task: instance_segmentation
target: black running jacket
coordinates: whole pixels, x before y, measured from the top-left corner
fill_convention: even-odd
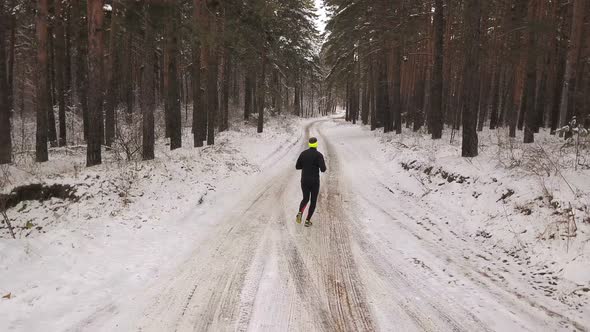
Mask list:
[[[296,170],[302,170],[302,174],[301,181],[319,181],[319,171],[324,172],[327,170],[324,159],[323,155],[314,148],[309,148],[301,153],[296,163]]]

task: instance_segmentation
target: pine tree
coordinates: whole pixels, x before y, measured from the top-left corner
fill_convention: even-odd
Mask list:
[[[11,107],[9,99],[9,84],[7,72],[7,62],[5,58],[7,53],[7,44],[5,39],[8,19],[7,10],[5,0],[0,0],[0,164],[6,164],[12,162],[12,152],[11,129],[10,121],[11,115]]]
[[[156,104],[155,95],[154,77],[155,55],[155,37],[154,24],[157,14],[155,6],[151,4],[145,4],[144,22],[143,61],[141,71],[141,102],[140,102],[142,114],[142,160],[151,160],[155,158],[154,147],[155,142],[154,123],[154,113]]]
[[[463,114],[463,130],[462,153],[462,157],[474,157],[478,155],[477,116],[477,111],[479,103],[479,91],[478,80],[480,53],[480,45],[481,33],[480,29],[481,13],[481,0],[466,0],[464,12],[466,28],[465,35],[465,54],[469,55],[466,59],[463,73],[464,77],[463,90],[464,101]]]
[[[443,104],[442,100],[443,90],[443,51],[444,27],[443,0],[435,0],[434,29],[434,37],[435,41],[434,52],[434,59],[431,99],[431,106],[430,119],[432,135],[432,139],[440,139],[442,136],[443,124]]]
[[[49,99],[49,89],[48,84],[49,68],[48,63],[49,59],[48,50],[48,42],[49,36],[48,29],[49,9],[48,0],[38,0],[38,9],[36,22],[37,42],[37,74],[36,99],[37,103],[36,116],[36,162],[44,162],[48,160],[48,123],[48,111],[51,107]]]
[[[166,48],[167,58],[166,64],[168,76],[168,89],[166,99],[166,103],[169,112],[170,140],[171,140],[170,149],[172,150],[182,147],[182,141],[181,112],[180,98],[178,64],[178,50],[179,14],[175,5],[169,4],[167,10]]]
[[[87,166],[94,166],[102,163],[101,148],[102,144],[103,124],[103,66],[104,44],[104,21],[103,0],[88,0],[88,19],[89,23],[88,36],[88,43],[89,47],[88,58],[89,87],[88,110],[87,163]]]
[[[66,55],[65,28],[67,4],[64,2],[59,0],[54,2],[55,10],[54,29],[55,69],[57,101],[59,109],[58,112],[59,129],[58,146],[65,146],[67,142],[66,127],[66,81],[67,81],[65,68],[66,66]]]

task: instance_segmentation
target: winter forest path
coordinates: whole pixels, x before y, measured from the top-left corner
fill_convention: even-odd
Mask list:
[[[219,206],[223,220],[212,234],[196,248],[190,260],[181,265],[175,275],[146,291],[148,304],[136,327],[141,331],[386,331],[516,331],[571,329],[577,324],[526,301],[473,270],[457,256],[468,249],[466,244],[451,242],[452,234],[436,225],[437,218],[452,217],[434,207],[423,205],[418,198],[403,191],[387,168],[371,157],[371,151],[375,151],[374,138],[368,131],[348,126],[338,119],[322,119],[310,124],[305,131],[319,138],[320,150],[326,156],[328,171],[322,178],[320,197],[313,227],[305,228],[294,221],[300,197],[299,174],[294,168],[295,158],[305,146],[305,139],[292,148],[268,172],[265,182],[259,184],[233,207]]]

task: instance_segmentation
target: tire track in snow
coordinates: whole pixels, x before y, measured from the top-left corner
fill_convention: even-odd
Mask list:
[[[323,238],[315,237],[316,242],[321,244],[320,251],[324,254],[323,269],[324,285],[328,293],[328,302],[330,310],[337,323],[336,329],[340,331],[372,331],[376,329],[371,312],[367,304],[367,299],[350,246],[351,238],[349,228],[350,223],[344,212],[343,203],[338,194],[341,188],[339,183],[341,176],[339,171],[338,158],[332,150],[329,142],[318,129],[318,135],[325,148],[328,161],[328,180],[324,181],[322,193],[320,198],[319,207],[328,213],[320,213],[320,221],[313,226],[313,231],[319,228],[318,235]],[[327,121],[321,121],[319,125]]]
[[[439,212],[433,206],[420,204],[419,197],[408,196],[403,190],[391,190],[382,180],[387,178],[387,172],[365,151],[363,144],[356,144],[352,147],[346,139],[357,139],[347,131],[338,145],[344,147],[342,154],[351,160],[365,160],[370,164],[362,167],[371,174],[361,173],[356,181],[364,187],[375,189],[367,197],[364,191],[355,191],[355,195],[359,194],[363,203],[383,215],[387,215],[395,228],[400,228],[418,240],[429,251],[453,268],[457,268],[462,281],[470,281],[469,286],[462,285],[466,292],[475,292],[479,299],[484,294],[485,302],[492,304],[495,312],[501,312],[502,316],[494,317],[492,326],[507,324],[517,326],[522,330],[534,330],[539,326],[550,326],[549,322],[556,320],[548,320],[534,310],[527,309],[520,301],[512,296],[506,285],[496,284],[477,275],[479,271],[472,266],[450,257],[456,250],[445,245],[440,249],[441,243],[434,240],[441,238],[436,236],[445,230],[432,223],[423,229],[411,227],[412,223],[420,224],[423,220],[418,219],[407,211],[419,212],[435,221]],[[368,257],[366,264],[370,272],[379,272],[380,278],[387,283],[390,279],[401,278],[400,286],[415,290],[417,294],[432,287],[421,279],[423,272],[411,268],[406,270],[408,273],[399,272],[399,276],[391,276],[391,271],[398,273],[396,264],[406,264],[402,257],[393,260],[399,262],[390,264],[381,246],[375,246],[380,240],[380,236],[362,239],[367,236],[356,236],[360,248],[361,261]],[[432,310],[429,306],[433,306],[436,313],[434,317],[457,324],[459,329],[474,328],[478,330],[489,330],[490,314],[486,314],[488,323],[484,323],[477,317],[486,311],[474,312],[458,303],[453,303],[449,306],[442,299],[451,300],[446,296],[430,299],[427,307],[417,309],[419,314],[426,309],[425,313]],[[389,197],[396,202],[382,207],[373,201],[375,193],[382,198]],[[577,330],[582,326],[560,315],[544,310],[548,317],[559,317]],[[370,136],[361,135],[359,139],[367,139],[374,143]],[[350,211],[357,215],[355,222],[361,215],[354,208]],[[366,227],[366,223],[357,223],[359,227]],[[387,266],[379,268],[385,261]],[[407,224],[400,220],[410,220]],[[361,231],[353,235],[363,235]],[[431,241],[432,236],[437,237]],[[357,176],[356,171],[352,176]]]
[[[470,331],[474,329],[482,331],[488,330],[483,322],[479,321],[475,316],[468,312],[455,313],[462,317],[462,322],[458,321],[446,312],[449,308],[444,309],[431,298],[427,305],[428,311],[424,307],[419,308],[414,304],[413,298],[407,298],[407,302],[403,303],[398,299],[397,303],[403,311],[420,329],[431,331],[441,330],[441,326],[444,325],[442,330],[463,331]],[[356,243],[361,244],[360,248],[362,256],[372,263],[368,267],[372,270],[381,271],[378,274],[381,278],[382,285],[389,285],[389,289],[401,290],[406,289],[413,289],[422,298],[430,298],[417,289],[421,283],[416,275],[409,280],[408,276],[398,272],[395,266],[390,265],[385,268],[381,267],[382,263],[387,261],[378,250],[362,237],[361,232],[353,232]],[[349,193],[347,188],[339,182],[344,176],[339,168],[339,161],[333,145],[325,137],[320,131],[320,135],[326,143],[326,150],[330,158],[332,172],[330,179],[333,182],[329,188],[332,192],[328,192],[328,197],[335,197],[338,192],[343,193],[347,197]],[[339,211],[343,215],[336,219],[345,219],[344,212],[346,210],[342,204],[336,206],[335,211]],[[356,220],[349,220],[348,224],[354,223],[360,226]],[[347,204],[352,204],[353,199],[347,199]],[[433,320],[432,313],[435,313],[438,319]],[[338,243],[347,243],[351,241],[338,241]],[[383,280],[383,275],[387,275],[387,279]],[[369,201],[371,200],[365,197]]]
[[[249,203],[238,211],[225,216],[226,221],[221,223],[220,229],[195,251],[194,256],[181,266],[179,272],[155,300],[155,304],[150,307],[140,325],[140,330],[158,331],[163,330],[187,331],[192,330],[247,330],[249,324],[266,260],[264,256],[269,243],[264,237],[272,220],[282,213],[282,207],[275,204],[275,198],[283,195],[286,185],[293,171],[287,173],[286,169],[275,174],[258,187],[258,192],[248,196],[245,201]],[[288,156],[288,152],[296,148],[295,144],[289,144],[287,148],[278,153],[278,160],[282,161]],[[309,125],[304,128],[305,133],[309,131]]]
[[[224,330],[245,329],[251,312],[260,274],[258,274],[258,280],[249,281],[251,286],[244,289],[247,274],[251,270],[255,252],[264,242],[261,238],[272,216],[265,215],[265,211],[272,211],[272,198],[280,195],[285,181],[272,181],[272,185],[268,186],[265,191],[247,208],[244,214],[246,221],[241,222],[233,228],[233,234],[227,238],[226,245],[218,251],[222,254],[211,261],[213,264],[234,259],[237,261],[228,272],[225,268],[220,275],[218,280],[212,287],[211,298],[205,311],[200,314],[198,319],[193,326],[195,331],[208,330]]]

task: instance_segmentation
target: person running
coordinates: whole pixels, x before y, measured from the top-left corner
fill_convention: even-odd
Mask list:
[[[312,226],[311,217],[313,216],[316,206],[320,185],[320,177],[319,172],[324,172],[327,170],[323,155],[317,150],[318,142],[315,137],[311,137],[308,144],[309,148],[301,153],[296,163],[296,170],[302,170],[301,185],[303,196],[296,219],[296,223],[301,223],[303,213],[311,198],[311,201],[305,223],[306,228]]]

